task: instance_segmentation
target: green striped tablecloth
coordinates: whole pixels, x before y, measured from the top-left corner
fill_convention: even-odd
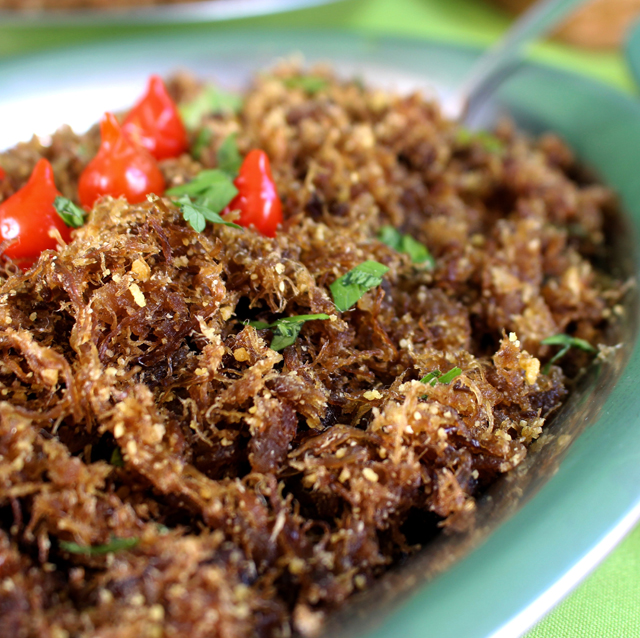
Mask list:
[[[294,12],[289,14],[251,19],[242,21],[243,26],[271,28],[301,28],[306,27],[349,30],[364,33],[431,37],[487,46],[508,26],[509,17],[480,0],[348,0],[337,4]],[[629,536],[581,586],[527,634],[526,638],[640,638],[640,526]],[[174,32],[213,32],[234,27],[235,22],[214,24],[75,28],[71,27],[33,28],[0,26],[0,57],[74,44],[153,33]],[[546,43],[535,47],[534,56],[539,60],[589,75],[626,91],[635,91],[619,53],[595,53],[568,47],[555,43]]]

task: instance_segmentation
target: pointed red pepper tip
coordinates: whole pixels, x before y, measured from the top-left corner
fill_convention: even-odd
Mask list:
[[[57,213],[53,205],[55,198],[60,194],[55,185],[53,170],[50,163],[42,157],[36,164],[28,181],[23,187],[6,200],[0,204],[0,240],[10,242],[3,253],[19,264],[22,269],[26,270],[36,261],[43,250],[56,248],[56,239],[49,233],[56,228],[65,242],[70,242],[71,231],[64,223]]]
[[[102,145],[106,144],[111,145],[115,144],[122,135],[122,130],[115,116],[111,112],[106,112],[100,122],[100,130]]]

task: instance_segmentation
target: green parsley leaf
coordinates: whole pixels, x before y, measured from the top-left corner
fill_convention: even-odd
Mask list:
[[[278,324],[274,329],[274,334],[270,346],[274,351],[279,351],[293,344],[297,338],[302,328],[302,323],[298,323],[296,324]]]
[[[496,136],[486,131],[472,131],[464,127],[460,127],[456,133],[455,140],[458,144],[465,145],[469,145],[475,142],[479,143],[482,146],[489,152],[494,153],[498,153],[504,150],[504,143]]]
[[[585,340],[564,334],[557,334],[540,341],[542,345],[558,345],[563,347],[547,362],[543,369],[543,374],[548,374],[552,365],[561,358],[564,357],[571,347],[576,347],[587,352],[596,352],[595,348]]]
[[[329,85],[328,81],[322,77],[311,75],[306,75],[302,76],[296,76],[287,78],[283,81],[287,88],[297,88],[301,89],[309,95],[312,96],[324,89]]]
[[[419,264],[424,263],[432,270],[435,266],[435,260],[426,247],[409,235],[405,234],[402,238],[402,242],[400,251],[409,255],[413,263]]]
[[[330,285],[330,289],[337,309],[342,312],[349,309],[369,290],[378,286],[382,283],[383,276],[388,272],[389,268],[378,262],[372,260],[368,260],[357,266],[339,278]]]
[[[110,458],[110,464],[116,467],[124,467],[124,461],[119,447],[115,447],[113,451]]]
[[[69,199],[58,195],[54,200],[53,204],[56,211],[67,226],[77,228],[84,224],[84,213],[83,209],[76,205]]]
[[[166,194],[170,196],[178,196],[187,195],[193,199],[206,199],[213,203],[217,203],[217,207],[214,207],[215,212],[221,212],[237,194],[237,190],[228,174],[221,170],[217,169],[206,169],[197,174],[194,179],[187,183],[167,190]]]
[[[224,112],[235,113],[239,112],[242,106],[242,99],[236,94],[227,92],[212,85],[207,85],[195,99],[188,103],[179,106],[179,110],[182,120],[185,126],[190,129],[195,129],[199,127],[204,116],[208,114]]]
[[[436,369],[436,370],[430,372],[421,379],[422,383],[431,385],[432,387],[435,386],[438,380],[442,375],[440,371]]]
[[[194,159],[199,160],[201,156],[204,149],[208,147],[211,142],[212,138],[212,133],[210,129],[204,126],[200,131],[191,149],[191,154]]]
[[[380,230],[378,236],[381,242],[395,250],[409,255],[413,263],[424,263],[430,269],[435,268],[435,260],[425,245],[415,240],[410,234],[402,234],[396,229],[389,225],[384,225]]]
[[[439,377],[438,382],[447,385],[463,372],[459,367],[454,367],[446,373]]]
[[[165,194],[179,198],[177,202],[186,220],[196,232],[202,232],[206,226],[206,222],[219,223],[239,229],[238,225],[224,220],[219,214],[231,202],[238,192],[229,175],[218,169],[202,170],[191,182],[167,190]]]
[[[206,221],[213,223],[221,224],[238,229],[242,229],[242,227],[232,222],[226,221],[216,212],[209,207],[207,198],[193,203],[187,195],[186,195],[179,199],[177,203],[181,210],[184,218],[196,232],[202,232],[206,225]]]
[[[300,332],[303,324],[307,321],[314,320],[327,320],[331,317],[323,312],[318,314],[291,316],[279,319],[270,324],[260,321],[252,321],[247,323],[257,329],[271,328],[273,331],[273,338],[270,347],[274,350],[279,351],[294,343]]]
[[[237,175],[243,160],[238,150],[236,139],[236,134],[232,133],[225,138],[217,153],[218,168],[228,174],[233,180]]]
[[[263,321],[256,320],[254,321],[249,321],[245,324],[253,327],[257,330],[264,329],[271,327],[271,325],[273,325]]]
[[[113,537],[111,542],[102,545],[86,546],[79,545],[74,542],[60,541],[60,547],[64,550],[70,553],[93,555],[102,555],[119,551],[131,549],[140,543],[138,538],[123,538]]]
[[[400,252],[400,247],[402,243],[402,238],[403,236],[397,229],[390,225],[385,225],[380,228],[378,235],[378,239],[383,243],[395,250]]]
[[[444,374],[437,370],[430,372],[421,379],[422,383],[428,384],[434,387],[437,383],[441,383],[447,385],[463,372],[459,367],[454,367]]]

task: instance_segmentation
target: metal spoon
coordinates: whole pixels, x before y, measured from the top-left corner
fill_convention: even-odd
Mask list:
[[[479,105],[484,102],[489,94],[511,73],[518,62],[524,49],[530,44],[553,29],[573,10],[586,0],[541,0],[535,4],[518,19],[501,39],[477,60],[461,84],[444,102],[444,111],[447,116],[470,124]]]

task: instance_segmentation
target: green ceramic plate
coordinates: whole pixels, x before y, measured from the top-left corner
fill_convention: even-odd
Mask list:
[[[477,528],[469,535],[439,538],[421,553],[383,578],[378,585],[335,615],[326,636],[478,638],[519,636],[574,586],[615,545],[640,517],[640,352],[637,342],[638,298],[633,288],[625,301],[623,329],[611,339],[622,344],[606,360],[592,366],[554,422],[544,440],[519,468],[502,479],[480,501]],[[230,86],[241,86],[252,72],[283,56],[302,51],[309,61],[321,60],[333,63],[341,73],[362,75],[371,82],[399,89],[434,86],[443,93],[461,78],[478,52],[436,42],[357,38],[346,34],[232,31],[85,47],[0,62],[0,122],[12,122],[0,131],[0,148],[26,138],[34,131],[45,133],[66,122],[82,129],[96,120],[104,110],[122,108],[137,97],[149,72],[166,73],[185,67]],[[565,137],[581,158],[618,192],[627,217],[610,221],[615,255],[611,266],[620,274],[638,278],[636,229],[640,221],[640,105],[613,90],[583,78],[540,66],[523,65],[484,108],[480,118],[488,125],[502,113],[509,113],[522,127],[533,132],[552,130]]]

